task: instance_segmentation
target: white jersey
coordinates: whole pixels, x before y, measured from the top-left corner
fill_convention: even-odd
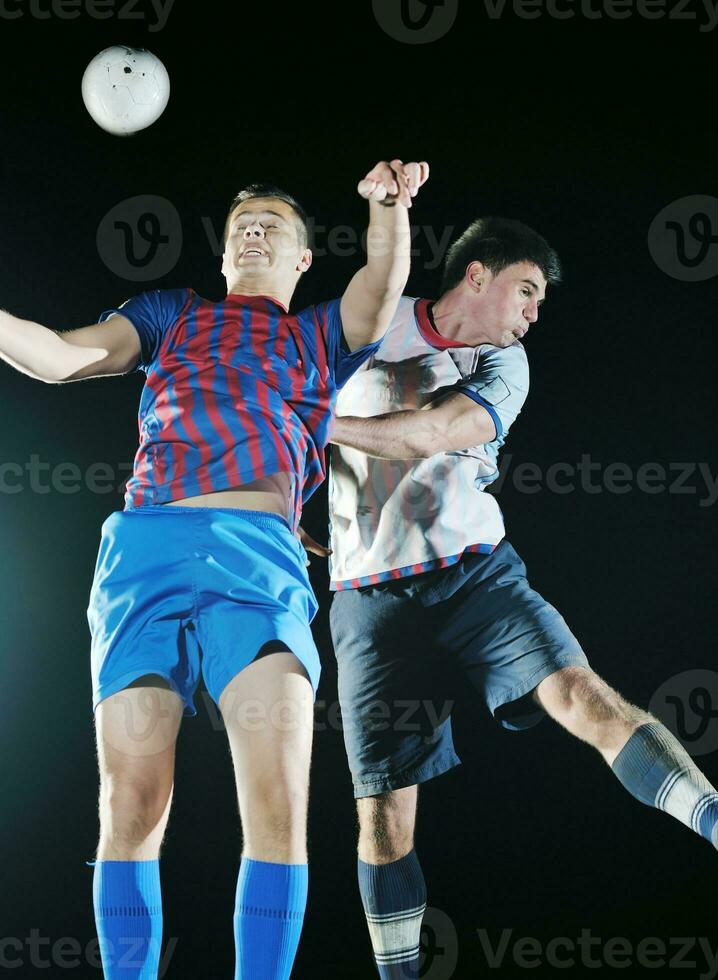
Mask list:
[[[492,442],[458,451],[440,453],[427,459],[382,460],[348,448],[333,446],[329,482],[329,506],[332,554],[330,568],[332,590],[356,588],[454,563],[465,551],[492,552],[504,536],[503,518],[496,499],[482,491],[498,477],[498,453],[528,394],[529,374],[525,350],[518,341],[507,349],[486,344],[475,347],[454,343],[440,336],[433,321],[430,301],[404,297],[380,346],[338,394],[337,415],[366,417],[420,408],[440,395],[457,390],[485,407],[495,421],[496,437]]]

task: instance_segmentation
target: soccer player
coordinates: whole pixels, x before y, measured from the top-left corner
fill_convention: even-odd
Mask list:
[[[426,888],[413,839],[418,785],[457,765],[448,717],[426,712],[417,731],[417,713],[407,717],[407,706],[432,705],[443,691],[448,661],[460,669],[502,726],[513,731],[528,728],[548,714],[568,731],[598,750],[626,789],[644,803],[665,810],[718,847],[718,794],[677,740],[660,722],[613,691],[594,671],[561,615],[528,585],[524,564],[506,539],[498,501],[484,491],[498,475],[497,456],[528,393],[529,371],[522,339],[535,322],[548,285],[560,279],[559,259],[543,238],[520,222],[490,217],[474,222],[447,254],[442,297],[436,302],[405,297],[378,350],[366,361],[340,395],[334,431],[330,483],[332,605],[330,619],[337,660],[340,703],[360,823],[357,876],[380,977],[416,977]]]
[[[309,625],[317,608],[305,568],[306,554],[295,533],[302,504],[325,478],[325,446],[338,389],[373,351],[394,314],[408,275],[410,250],[408,208],[428,174],[427,164],[379,163],[358,186],[359,193],[371,202],[367,265],[355,275],[342,298],[290,315],[287,310],[299,279],[311,266],[307,215],[293,198],[276,187],[253,185],[237,195],[227,218],[223,267],[228,297],[212,303],[189,289],[148,291],[101,315],[100,323],[64,334],[0,313],[0,357],[29,376],[54,384],[141,370],[146,376],[139,409],[140,442],[123,509],[104,522],[88,611],[92,640],[92,679],[100,778],[100,837],[94,870],[94,904],[105,977],[120,980],[157,978],[162,934],[159,854],[172,799],[176,739],[183,714],[196,715],[193,698],[201,673],[227,729],[234,765],[244,841],[234,916],[238,980],[287,980],[298,946],[307,896],[306,820],[314,696],[321,668]]]

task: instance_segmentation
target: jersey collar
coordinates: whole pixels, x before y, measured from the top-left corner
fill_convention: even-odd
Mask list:
[[[262,295],[256,295],[248,296],[243,294],[231,293],[226,296],[225,301],[235,301],[242,305],[251,305],[255,301],[267,302],[276,306],[286,314],[289,310],[283,304],[273,297]]]
[[[415,306],[415,315],[418,326],[424,340],[436,349],[445,350],[472,346],[462,342],[447,339],[440,334],[436,326],[433,315],[434,301],[423,299],[417,299]]]

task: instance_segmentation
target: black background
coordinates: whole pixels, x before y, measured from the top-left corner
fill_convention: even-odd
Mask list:
[[[415,224],[459,230],[482,212],[521,218],[541,231],[563,256],[566,283],[552,293],[526,344],[532,371],[532,393],[509,438],[510,465],[621,461],[631,465],[714,461],[715,281],[686,283],[658,269],[647,247],[647,230],[659,210],[684,195],[715,193],[715,34],[697,29],[702,20],[520,19],[509,12],[492,21],[478,2],[463,0],[454,29],[436,43],[408,46],[382,32],[367,1],[341,5],[199,4],[178,0],[164,30],[150,33],[151,7],[138,4],[146,20],[48,17],[0,18],[2,181],[0,305],[58,330],[83,325],[148,284],[125,282],[103,264],[95,242],[99,220],[118,202],[138,194],[163,195],[182,215],[184,242],[179,262],[156,287],[188,286],[217,299],[225,286],[201,219],[220,229],[233,192],[255,179],[275,179],[294,192],[321,225],[363,227],[366,209],[353,188],[377,159],[429,159],[433,174],[411,213]],[[715,945],[715,852],[679,824],[632,801],[595,753],[546,722],[527,735],[504,734],[467,691],[455,713],[456,740],[465,765],[423,788],[417,841],[433,905],[450,917],[457,937],[439,935],[438,945],[459,947],[455,977],[555,975],[547,965],[528,971],[510,962],[490,970],[476,932],[484,928],[495,946],[506,928],[517,938],[628,937],[707,937]],[[102,520],[123,505],[121,494],[37,492],[0,494],[0,578],[3,885],[0,889],[0,935],[27,940],[34,928],[51,943],[72,936],[84,946],[93,938],[90,861],[97,843],[96,782],[86,607]],[[601,675],[641,706],[672,674],[714,664],[715,506],[699,506],[706,489],[694,478],[695,493],[519,492],[509,472],[499,495],[510,539],[528,565],[531,583],[560,608]],[[241,841],[227,744],[198,693],[198,717],[183,724],[179,745],[175,801],[162,861],[166,937],[179,937],[168,977],[230,977],[233,969],[232,908]],[[371,957],[355,881],[354,810],[341,736],[322,704],[335,702],[335,669],[327,630],[327,574],[317,558],[311,572],[323,607],[314,625],[324,664],[313,772],[310,905],[295,973],[296,977],[372,977]],[[135,451],[140,375],[45,386],[0,364],[0,461],[90,464],[129,462]],[[146,46],[163,58],[174,86],[168,110],[153,128],[126,141],[101,132],[84,112],[79,89],[83,69],[94,53],[115,42]],[[362,258],[358,255],[321,257],[302,283],[294,305],[337,295]],[[438,278],[423,234],[408,291],[436,296]],[[9,976],[100,976],[90,965],[42,968],[26,950]],[[305,525],[317,536],[325,535],[326,495],[320,490],[305,511]],[[698,760],[715,783],[718,770],[715,752]],[[446,977],[440,955],[427,977]],[[706,962],[699,963],[677,975],[699,976]]]

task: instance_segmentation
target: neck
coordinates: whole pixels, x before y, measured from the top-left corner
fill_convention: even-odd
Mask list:
[[[438,331],[446,340],[455,341],[472,346],[476,346],[487,341],[476,321],[475,312],[473,316],[464,307],[461,297],[456,290],[452,290],[441,297],[432,307],[432,315]]]
[[[460,303],[451,291],[443,296],[432,306],[432,315],[438,331],[446,340],[454,340],[462,343],[466,342],[463,329],[465,317]]]
[[[285,309],[289,309],[294,290],[294,287],[282,288],[272,283],[253,282],[239,281],[234,281],[228,291],[228,295],[236,295],[252,297],[254,296],[269,297],[282,305]]]

